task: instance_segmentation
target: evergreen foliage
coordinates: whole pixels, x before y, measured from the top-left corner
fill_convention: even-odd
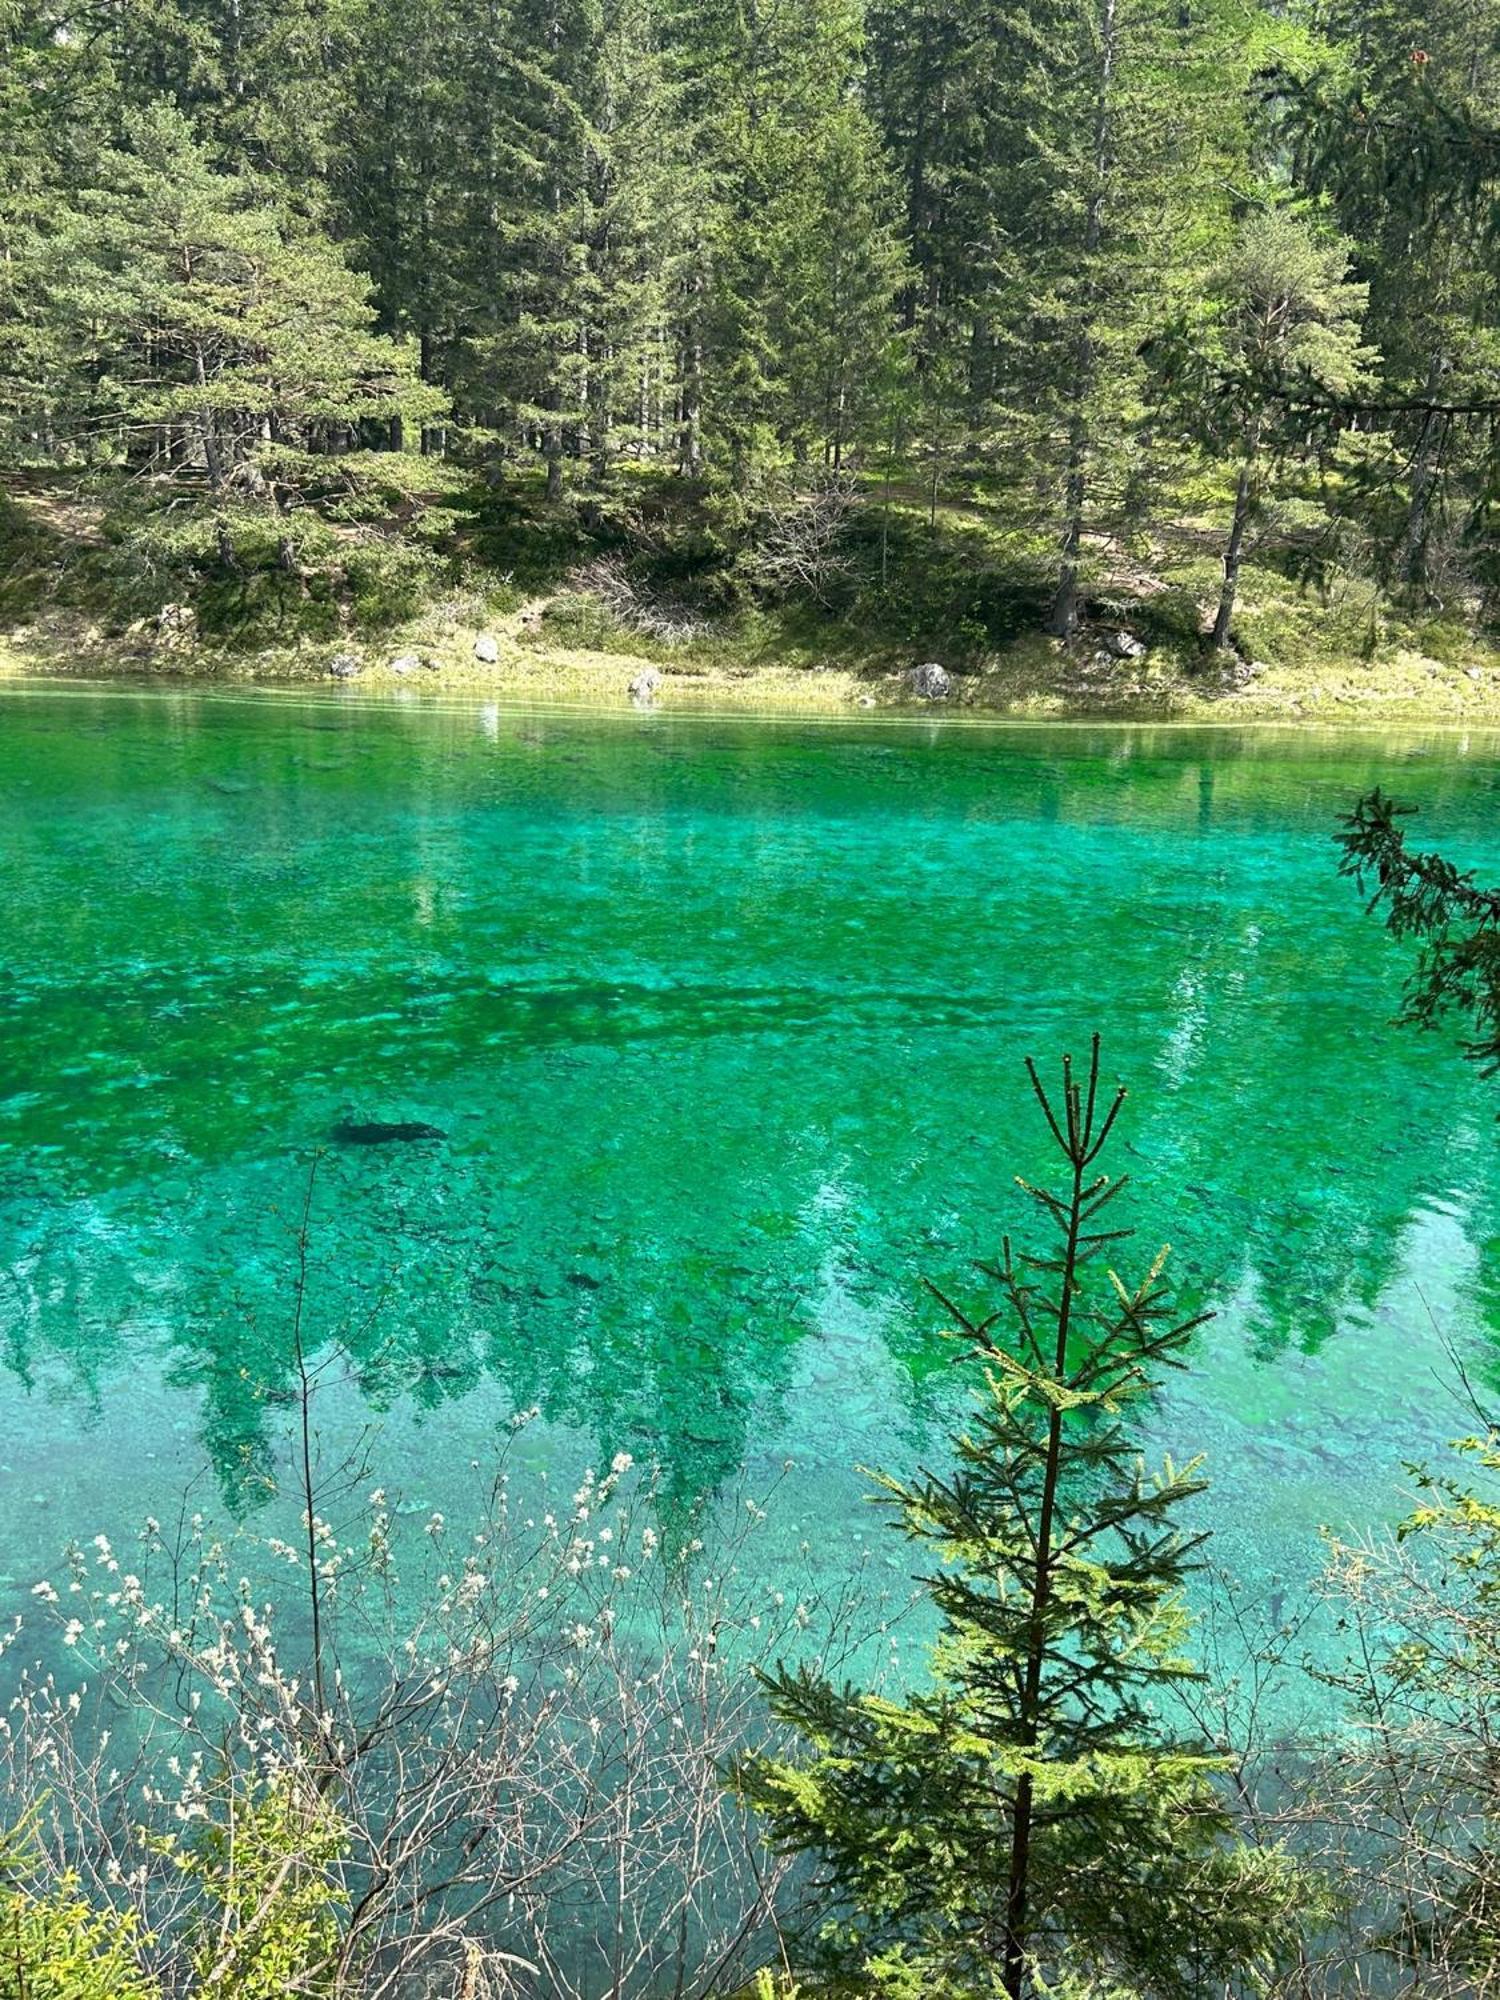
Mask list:
[[[535,551],[592,536],[732,604],[786,505],[818,500],[829,472],[855,481],[841,570],[855,580],[862,515],[880,507],[879,555],[842,598],[787,587],[788,600],[897,630],[907,600],[927,599],[956,660],[1016,635],[943,582],[937,518],[945,499],[990,510],[998,586],[1070,647],[1125,594],[1187,601],[1169,615],[1185,646],[1236,647],[1247,575],[1276,566],[1313,587],[1355,567],[1411,618],[1485,627],[1500,593],[1496,368],[1500,352],[1500,36],[1492,0],[1193,0],[814,0],[797,7],[705,0],[156,0],[75,14],[56,0],[0,0],[0,470],[22,475],[123,470],[213,505],[227,482],[270,502],[324,504],[326,461],[373,450],[446,458],[474,497],[470,554],[527,520]],[[895,547],[892,503],[926,507],[930,539]],[[1200,561],[1200,520],[1226,513],[1219,575]]]
[[[1162,1279],[1164,1252],[1137,1285],[1125,1286],[1104,1261],[1127,1235],[1106,1213],[1126,1184],[1097,1171],[1124,1096],[1104,1101],[1097,1039],[1082,1077],[1065,1057],[1060,1090],[1050,1094],[1028,1063],[1033,1088],[1063,1168],[1059,1188],[1028,1188],[1050,1240],[980,1267],[999,1303],[968,1311],[936,1293],[983,1378],[969,1427],[955,1439],[953,1471],[879,1482],[902,1530],[932,1565],[925,1580],[943,1627],[932,1654],[932,1686],[897,1700],[835,1685],[806,1669],[782,1669],[768,1681],[773,1711],[809,1746],[807,1759],[747,1758],[737,1778],[783,1843],[817,1856],[839,1915],[828,1935],[837,1955],[876,1990],[896,1995],[1143,1994],[1197,1996],[1231,1978],[1251,1990],[1270,1973],[1297,1895],[1296,1872],[1281,1851],[1243,1844],[1214,1782],[1218,1758],[1172,1724],[1172,1691],[1192,1674],[1182,1588],[1200,1541],[1183,1523],[1183,1508],[1203,1488],[1196,1464],[1146,1470],[1130,1420],[1166,1369],[1179,1367],[1202,1316],[1179,1316]]]
[[[1378,789],[1358,800],[1337,837],[1344,852],[1339,871],[1370,891],[1368,908],[1381,911],[1392,937],[1416,940],[1421,948],[1406,993],[1406,1019],[1428,1028],[1455,1014],[1471,1029],[1465,1052],[1490,1076],[1500,1071],[1500,891],[1479,887],[1472,871],[1464,871],[1439,852],[1412,852],[1400,820],[1411,812]]]
[[[1349,279],[1349,247],[1287,209],[1272,206],[1247,215],[1191,329],[1184,328],[1156,344],[1167,399],[1209,449],[1233,454],[1237,467],[1233,508],[1223,559],[1223,582],[1210,639],[1217,649],[1228,647],[1247,530],[1257,503],[1265,449],[1287,449],[1285,418],[1293,396],[1347,397],[1366,385],[1372,354],[1360,342],[1368,288]]]
[[[351,438],[370,420],[386,422],[415,402],[430,410],[442,400],[415,384],[408,361],[389,340],[370,331],[364,284],[333,245],[272,203],[256,177],[214,169],[178,111],[159,105],[129,119],[129,149],[105,156],[106,185],[88,196],[50,251],[46,289],[69,325],[85,333],[74,371],[73,429],[96,451],[104,438],[117,437],[133,462],[196,455],[215,495],[237,483],[258,490],[267,476],[295,484],[299,458],[335,433]]]

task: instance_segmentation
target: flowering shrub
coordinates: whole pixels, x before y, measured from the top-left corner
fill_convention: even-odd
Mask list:
[[[736,1526],[666,1534],[654,1484],[621,1453],[604,1472],[586,1471],[567,1505],[517,1501],[503,1457],[469,1526],[404,1514],[397,1495],[378,1485],[302,1519],[303,1544],[186,1516],[171,1531],[151,1519],[125,1549],[101,1534],[33,1589],[34,1614],[6,1634],[2,1652],[15,1689],[0,1723],[0,1816],[32,1815],[50,1879],[93,1906],[121,1912],[161,1993],[391,1995],[430,1991],[627,1996],[670,1990],[692,2000],[748,1976],[782,1923],[790,1872],[721,1784],[726,1759],[769,1738],[752,1665],[795,1655],[833,1674],[874,1645],[904,1607],[864,1577],[818,1592],[805,1543],[807,1591],[768,1590],[739,1558],[767,1516],[760,1501],[735,1502]]]

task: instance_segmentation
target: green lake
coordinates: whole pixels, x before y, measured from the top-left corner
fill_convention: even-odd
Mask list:
[[[1335,818],[1372,781],[1424,806],[1421,830],[1476,866],[1500,873],[1500,741],[1483,737],[729,719],[61,685],[0,693],[0,997],[0,1608],[13,1608],[71,1535],[116,1534],[182,1503],[248,1517],[270,1504],[289,1467],[293,1234],[316,1153],[308,1321],[325,1356],[318,1419],[332,1445],[364,1433],[371,1466],[413,1508],[455,1508],[522,1408],[541,1411],[518,1445],[527,1476],[569,1477],[621,1450],[661,1463],[664,1509],[781,1480],[766,1564],[799,1537],[835,1566],[881,1527],[861,1502],[860,1463],[905,1468],[929,1451],[961,1385],[920,1277],[954,1287],[1024,1214],[1012,1181],[1045,1159],[1021,1064],[1105,1035],[1107,1065],[1132,1087],[1114,1167],[1132,1174],[1137,1265],[1169,1239],[1184,1296],[1219,1310],[1152,1419],[1153,1445],[1206,1456],[1219,1558],[1271,1593],[1316,1565],[1318,1525],[1393,1517],[1404,1465],[1466,1428],[1448,1350],[1500,1395],[1500,1100],[1441,1039],[1393,1029],[1405,961],[1336,873]],[[327,1144],[343,1118],[428,1121],[443,1141],[359,1148]]]

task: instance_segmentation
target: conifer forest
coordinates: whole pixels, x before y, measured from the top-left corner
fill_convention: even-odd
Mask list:
[[[602,650],[899,666],[930,650],[964,686],[1000,657],[1000,702],[1035,692],[1167,704],[1295,665],[1377,700],[1415,659],[1484,676],[1495,594],[1498,27],[1482,5],[1259,5],[1250,0],[1061,0],[1061,4],[583,0],[273,0],[90,7],[8,0],[0,24],[0,452],[9,510],[5,601],[22,639],[39,614],[71,606],[90,646],[160,618],[251,647],[374,634],[465,591],[474,627],[525,602],[557,639]],[[1113,618],[1131,628],[1097,661],[1078,640]]]

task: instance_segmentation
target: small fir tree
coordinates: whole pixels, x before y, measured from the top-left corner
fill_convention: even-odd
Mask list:
[[[1202,1743],[1183,1739],[1156,1708],[1190,1675],[1183,1584],[1200,1539],[1178,1525],[1183,1505],[1204,1487],[1194,1465],[1147,1472],[1125,1416],[1183,1356],[1202,1315],[1179,1317],[1161,1279],[1165,1252],[1133,1288],[1102,1267],[1107,1250],[1131,1232],[1105,1226],[1104,1212],[1125,1185],[1095,1171],[1125,1094],[1101,1103],[1098,1037],[1082,1080],[1065,1057],[1060,1094],[1049,1094],[1028,1062],[1033,1089],[1066,1171],[1061,1189],[1027,1188],[1055,1237],[1047,1249],[980,1265],[1000,1303],[970,1313],[935,1292],[984,1375],[969,1428],[956,1438],[952,1471],[879,1481],[904,1533],[936,1562],[927,1582],[942,1622],[929,1685],[898,1701],[783,1667],[768,1683],[773,1712],[809,1744],[809,1759],[749,1758],[735,1776],[783,1844],[819,1857],[837,1908],[829,1942],[878,1992],[905,1996],[1201,1995],[1227,1977],[1252,1991],[1269,1971],[1289,1922],[1297,1875],[1285,1854],[1238,1840],[1214,1780],[1220,1763]]]

